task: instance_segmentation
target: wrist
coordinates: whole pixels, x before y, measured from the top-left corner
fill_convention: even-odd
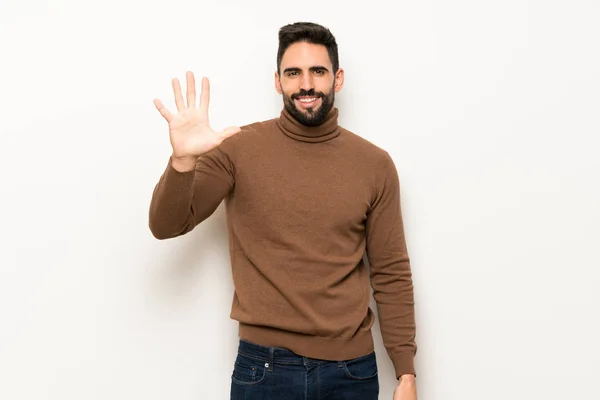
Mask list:
[[[399,384],[403,383],[404,384],[414,384],[415,382],[415,375],[411,374],[404,374],[399,377]]]
[[[179,172],[186,172],[194,170],[196,163],[197,159],[189,157],[177,157],[173,155],[171,157],[171,166]]]

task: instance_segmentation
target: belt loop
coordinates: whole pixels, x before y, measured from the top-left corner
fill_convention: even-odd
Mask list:
[[[274,357],[274,353],[275,349],[274,347],[270,347],[269,350],[269,361],[267,367],[268,371],[273,371]]]

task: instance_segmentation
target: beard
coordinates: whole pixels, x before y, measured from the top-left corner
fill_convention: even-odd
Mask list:
[[[317,92],[313,89],[307,91],[302,89],[288,97],[283,93],[283,100],[285,109],[300,123],[307,126],[317,126],[322,124],[325,120],[329,112],[332,108],[334,104],[335,93],[333,86],[328,94],[321,92]],[[317,108],[307,108],[305,112],[298,109],[295,104],[295,98],[305,96],[321,98],[321,105]]]

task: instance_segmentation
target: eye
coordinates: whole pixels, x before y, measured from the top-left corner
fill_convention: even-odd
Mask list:
[[[293,76],[296,76],[298,73],[295,71],[290,71],[289,73],[288,71],[288,75],[289,77]]]
[[[325,73],[326,72],[322,69],[319,69],[315,70],[315,73],[318,75],[324,75]]]

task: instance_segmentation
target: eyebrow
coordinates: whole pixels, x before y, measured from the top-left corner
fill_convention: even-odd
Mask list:
[[[329,71],[326,67],[322,66],[313,66],[309,68],[309,71],[313,72],[317,70],[323,70],[327,72],[329,72]],[[301,72],[301,69],[297,67],[288,67],[290,68],[285,68],[283,72],[285,73],[290,72]]]

